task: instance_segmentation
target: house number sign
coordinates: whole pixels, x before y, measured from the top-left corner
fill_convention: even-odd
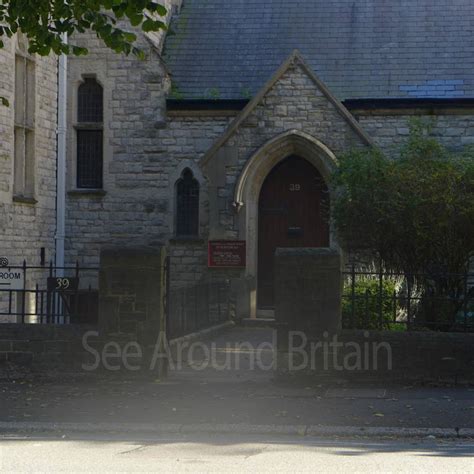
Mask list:
[[[291,183],[289,186],[289,190],[292,192],[299,191],[301,190],[301,185],[298,183]]]
[[[79,278],[59,277],[48,277],[47,282],[48,291],[62,292],[75,291],[78,289],[79,282]]]

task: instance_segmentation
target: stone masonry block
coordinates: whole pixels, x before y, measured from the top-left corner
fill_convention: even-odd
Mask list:
[[[341,324],[341,298],[342,286],[341,257],[338,251],[328,248],[277,248],[275,258],[275,316],[278,323],[292,330],[308,331],[319,333],[326,331],[333,333],[339,331]]]

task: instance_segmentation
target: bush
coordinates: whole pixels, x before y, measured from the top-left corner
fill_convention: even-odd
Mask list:
[[[454,322],[457,314],[463,303],[464,276],[469,267],[469,261],[474,249],[474,148],[467,149],[460,153],[454,153],[441,145],[420,122],[414,122],[408,142],[400,151],[400,156],[390,159],[374,148],[354,151],[340,158],[340,165],[334,176],[333,184],[336,189],[333,207],[333,215],[340,242],[348,252],[369,254],[385,268],[400,273],[413,281],[413,289],[424,295],[419,307],[418,321],[434,329],[449,328]],[[431,301],[449,300],[454,303],[441,305],[430,305]]]
[[[384,280],[382,284],[382,290],[380,293],[379,281],[375,279],[356,280],[354,291],[354,297],[352,300],[352,284],[345,285],[342,306],[343,327],[354,329],[386,329],[391,330],[394,325],[393,316],[394,312],[393,307],[396,301],[394,301],[395,283],[389,280]],[[381,316],[380,315],[380,302],[382,307]],[[352,307],[354,304],[354,313],[352,316]]]

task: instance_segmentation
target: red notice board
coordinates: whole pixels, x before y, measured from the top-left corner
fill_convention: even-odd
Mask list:
[[[208,267],[213,268],[244,268],[246,265],[246,241],[239,241],[222,240],[218,241],[208,241]]]

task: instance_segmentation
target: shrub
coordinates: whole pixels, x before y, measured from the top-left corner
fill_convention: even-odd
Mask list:
[[[354,286],[354,298],[352,298],[352,286],[350,283],[345,285],[342,306],[343,327],[355,329],[392,329],[394,321],[394,296],[396,288],[395,283],[390,280],[384,280],[382,284],[382,289],[381,293],[378,279],[365,279],[357,281]],[[352,308],[354,304],[354,314],[352,314]],[[380,312],[380,304],[381,306],[381,315]]]
[[[396,159],[390,159],[374,148],[354,151],[340,158],[340,165],[334,176],[333,184],[336,188],[333,214],[340,241],[349,252],[362,252],[370,254],[386,268],[402,274],[412,281],[412,288],[424,296],[419,308],[418,321],[434,329],[448,328],[454,323],[456,315],[463,304],[464,274],[468,270],[470,257],[474,249],[474,149],[467,149],[460,153],[453,153],[441,145],[436,139],[429,136],[429,129],[419,122],[414,122],[408,142]],[[453,304],[422,306],[432,301],[444,300]]]

